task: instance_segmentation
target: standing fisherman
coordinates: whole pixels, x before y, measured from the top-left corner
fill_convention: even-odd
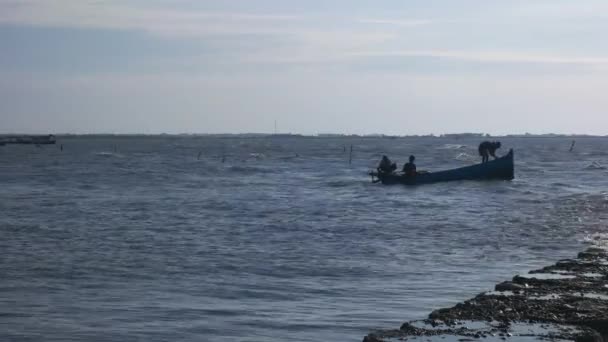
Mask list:
[[[495,159],[497,158],[495,155],[495,151],[499,148],[501,147],[501,143],[496,141],[492,142],[488,141],[484,141],[478,146],[479,155],[482,156],[482,163],[488,162],[489,160],[489,156],[491,156]]]

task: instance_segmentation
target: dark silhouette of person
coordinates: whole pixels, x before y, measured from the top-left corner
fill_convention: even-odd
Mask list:
[[[396,171],[397,167],[396,164],[391,162],[389,158],[385,155],[384,154],[377,169],[378,173],[392,173],[395,169]]]
[[[492,142],[488,141],[484,141],[479,145],[478,152],[479,150],[479,155],[482,156],[482,163],[488,162],[489,160],[489,156],[491,156],[495,159],[497,158],[495,154],[496,150],[501,147],[501,143],[496,141]]]
[[[409,158],[409,162],[403,165],[403,173],[404,173],[406,177],[412,177],[416,175],[416,166],[414,162],[415,160],[415,156],[411,155]]]

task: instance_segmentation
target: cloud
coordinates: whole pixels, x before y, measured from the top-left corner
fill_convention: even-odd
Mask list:
[[[353,53],[352,57],[426,57],[439,58],[486,63],[528,63],[551,64],[572,64],[602,66],[608,66],[608,57],[582,56],[573,56],[549,54],[537,54],[513,51],[482,51],[460,50],[388,50],[384,51],[364,51]]]
[[[134,30],[140,30],[155,34],[168,35],[188,35],[276,33],[281,31],[286,23],[299,20],[299,16],[232,12],[218,12],[145,6],[129,6],[122,2],[107,1],[41,0],[8,1],[0,0],[0,23],[4,24],[57,27]]]
[[[211,11],[174,6],[170,7],[161,7],[150,4],[136,6],[127,2],[70,0],[34,0],[12,1],[0,0],[0,23],[22,26],[71,28],[78,29],[126,30],[144,32],[160,38],[175,38],[192,40],[187,44],[197,44],[195,39],[204,39],[209,51],[201,55],[187,56],[175,56],[175,64],[219,66],[232,65],[236,66],[281,64],[285,65],[306,64],[337,63],[350,59],[349,54],[378,48],[383,44],[395,39],[400,26],[419,26],[428,22],[421,20],[398,20],[368,19],[356,20],[349,16],[315,15],[310,13],[282,14],[262,12],[252,13],[233,11]],[[369,25],[391,26],[370,30]]]
[[[565,0],[553,0],[551,1],[536,1],[538,2],[525,1],[517,6],[512,6],[507,11],[514,15],[525,17],[534,17],[546,19],[548,18],[563,19],[572,19],[581,18],[586,19],[593,18],[604,19],[608,18],[608,3],[603,0],[586,0],[584,4],[582,3]]]
[[[144,32],[165,38],[204,38],[209,51],[202,55],[190,56],[180,55],[175,57],[177,65],[189,62],[193,65],[264,65],[281,64],[288,65],[325,64],[330,66],[365,60],[373,64],[376,57],[414,57],[476,63],[518,63],[560,65],[581,65],[603,68],[608,67],[608,58],[587,53],[579,56],[548,52],[532,53],[513,50],[483,49],[487,39],[485,35],[466,34],[471,28],[465,18],[457,25],[450,18],[430,19],[372,16],[363,18],[353,13],[319,15],[309,11],[290,13],[229,11],[225,10],[211,11],[182,5],[159,6],[157,2],[99,1],[71,0],[26,0],[16,1],[0,0],[0,23],[18,25],[96,29],[129,30]],[[491,25],[487,26],[493,37],[501,37],[508,41],[510,32]],[[555,9],[546,3],[544,6],[518,7],[517,11],[540,12]],[[539,51],[547,50],[545,46],[539,46]],[[441,46],[451,46],[447,50]]]
[[[402,27],[411,27],[425,25],[433,23],[431,20],[423,19],[388,19],[370,18],[368,19],[361,19],[357,20],[358,23],[367,24],[384,25]]]
[[[327,61],[343,60],[345,53],[373,48],[380,44],[395,38],[395,31],[388,29],[369,30],[367,24],[420,25],[423,21],[384,21],[380,19],[357,21],[347,17],[323,16],[301,13],[296,15],[286,14],[252,13],[233,11],[210,11],[188,8],[128,5],[127,2],[104,1],[46,0],[34,0],[12,1],[0,0],[0,24],[42,27],[54,27],[80,29],[125,30],[144,32],[163,38],[205,39],[207,44],[213,44],[218,54],[223,56],[223,61],[258,63],[312,63]]]

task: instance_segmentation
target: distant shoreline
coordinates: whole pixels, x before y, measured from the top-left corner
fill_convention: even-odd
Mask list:
[[[598,135],[576,134],[569,135],[565,134],[518,134],[496,135],[475,134],[467,133],[458,134],[424,135],[395,135],[373,134],[276,134],[254,133],[220,133],[216,134],[194,133],[185,133],[169,134],[165,133],[155,134],[125,133],[114,134],[112,133],[86,133],[82,134],[64,133],[54,133],[53,135],[57,137],[67,138],[74,137],[174,137],[195,138],[200,137],[223,138],[376,138],[391,139],[414,138],[433,138],[456,139],[474,139],[521,138],[566,138],[570,139],[589,138],[608,138],[608,135]],[[0,138],[29,137],[44,135],[44,133],[38,134],[29,134],[8,133],[4,134],[0,134]]]

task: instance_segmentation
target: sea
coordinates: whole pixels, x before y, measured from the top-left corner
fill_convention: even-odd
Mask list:
[[[368,174],[385,154],[402,166],[413,153],[419,170],[435,171],[480,163],[477,148],[481,138],[390,138],[271,136],[248,137],[160,136],[59,136],[56,145],[8,145],[0,147],[0,341],[261,341],[358,342],[372,330],[398,328],[403,321],[426,318],[432,310],[453,305],[492,288],[497,283],[565,258],[571,258],[590,245],[605,246],[608,239],[608,138],[577,138],[571,152],[572,138],[500,138],[499,155],[515,150],[515,179],[511,181],[465,181],[409,187],[373,184]]]

